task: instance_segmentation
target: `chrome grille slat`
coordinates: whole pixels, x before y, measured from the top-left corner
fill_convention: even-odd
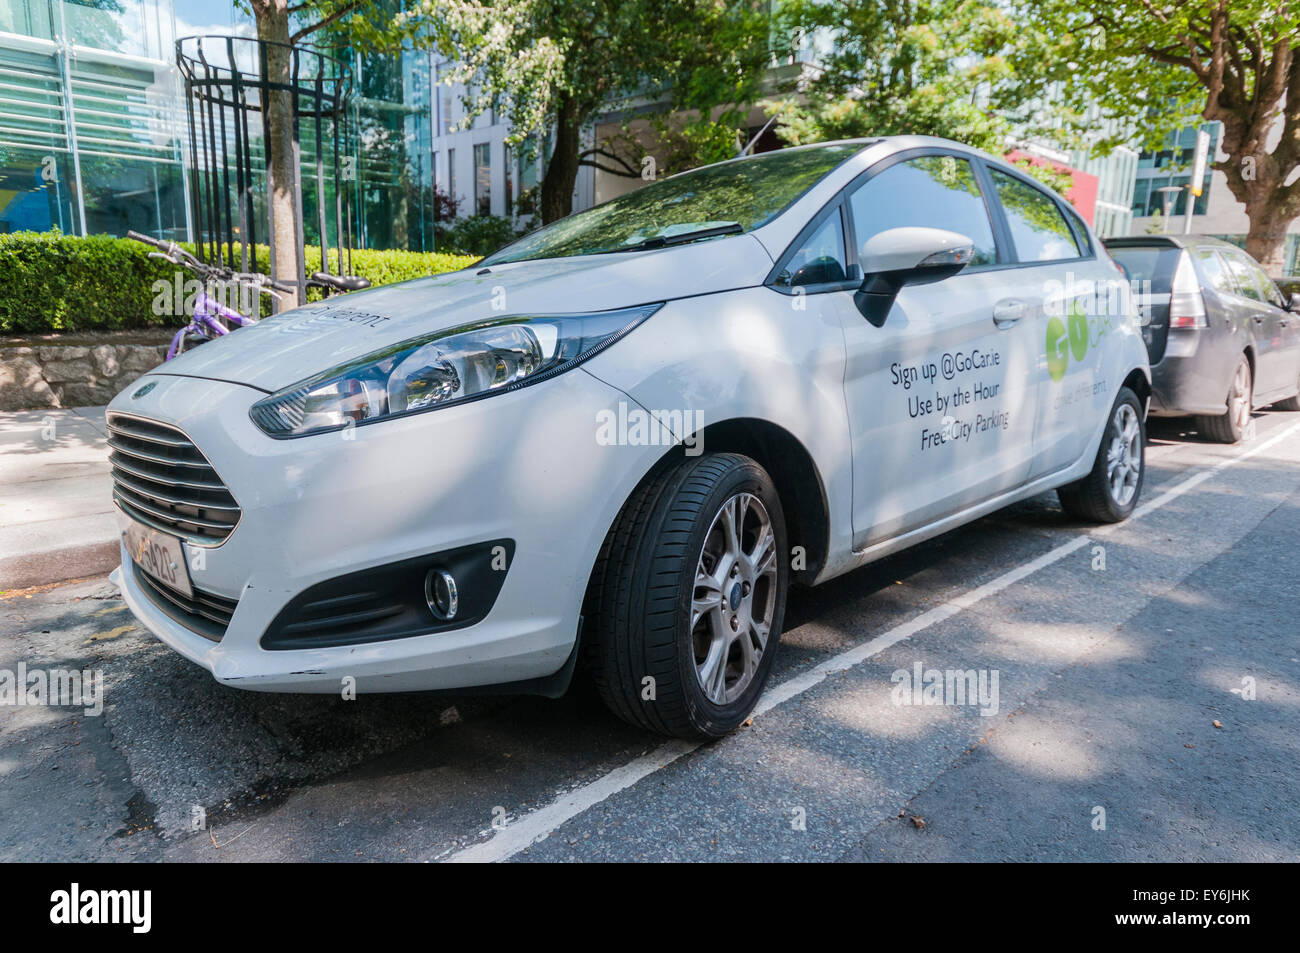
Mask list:
[[[188,440],[145,432],[138,430],[134,431],[118,424],[108,424],[111,433],[130,438],[176,448],[192,449],[193,445]]]
[[[183,466],[192,468],[211,469],[210,465],[205,459],[197,460],[183,460],[173,456],[161,455],[125,445],[119,438],[110,436],[107,443],[111,449],[141,459],[155,463],[171,466]]]
[[[187,525],[214,531],[224,531],[233,528],[235,522],[223,523],[209,520],[170,510],[158,508],[131,495],[127,495],[122,491],[126,489],[119,484],[115,492],[115,499],[147,514],[157,521]],[[176,533],[177,529],[172,529],[171,532]]]
[[[114,474],[114,478],[120,486],[128,489],[135,494],[146,498],[163,502],[176,506],[186,506],[201,509],[227,511],[238,514],[241,508],[237,505],[210,501],[197,502],[172,496],[146,487],[123,475]]]
[[[222,493],[230,497],[229,491],[223,484],[187,479],[182,479],[155,471],[151,472],[138,465],[110,455],[109,461],[112,466],[136,477],[164,484]]]
[[[226,539],[242,517],[242,509],[222,479],[204,455],[184,433],[170,425],[122,414],[111,414],[108,418],[110,461],[114,483],[114,498],[128,515],[152,527],[181,537],[198,545],[216,545]]]

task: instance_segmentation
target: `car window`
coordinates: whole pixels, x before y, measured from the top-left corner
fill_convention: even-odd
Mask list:
[[[1237,294],[1258,301],[1266,301],[1264,289],[1257,281],[1255,273],[1250,261],[1243,255],[1233,250],[1223,252],[1223,256],[1234,279],[1237,289]]]
[[[1196,251],[1198,259],[1205,278],[1212,287],[1221,292],[1235,294],[1236,290],[1224,261],[1214,249],[1203,248]]]
[[[1262,299],[1280,308],[1285,308],[1285,301],[1275,283],[1268,275],[1266,271],[1251,256],[1243,252],[1235,252],[1236,256],[1242,259],[1255,280],[1256,285],[1261,293]]]
[[[1077,242],[1057,203],[1047,194],[1017,178],[996,170],[990,170],[999,197],[1007,218],[1018,258],[1022,262],[1052,261],[1080,257],[1081,253]]]
[[[972,266],[997,263],[997,250],[985,201],[969,161],[951,156],[925,156],[896,163],[867,181],[849,199],[857,247],[859,251],[870,238],[886,230],[899,227],[927,227],[943,229],[964,235],[973,241],[975,248]]]
[[[774,282],[777,286],[790,287],[846,281],[847,271],[843,226],[840,213],[837,208],[813,233],[800,247]]]
[[[585,211],[568,216],[531,233],[486,258],[483,265],[633,250],[663,240],[683,241],[697,231],[712,232],[712,238],[728,229],[750,231],[772,220],[841,163],[861,150],[862,145],[831,145],[781,150],[703,167],[658,181]]]
[[[1088,230],[1081,216],[1076,213],[1073,209],[1067,206],[1063,209],[1067,218],[1073,227],[1078,246],[1085,255],[1092,250],[1089,246]]]
[[[1166,245],[1152,246],[1116,246],[1109,249],[1113,257],[1121,264],[1129,280],[1138,282],[1142,293],[1163,294],[1170,292],[1175,271],[1180,255],[1179,249]]]

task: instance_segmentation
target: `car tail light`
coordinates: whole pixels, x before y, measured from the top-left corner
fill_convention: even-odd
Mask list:
[[[1182,252],[1173,279],[1171,287],[1169,321],[1169,328],[1203,328],[1208,326],[1207,314],[1201,289],[1189,256],[1186,252]]]

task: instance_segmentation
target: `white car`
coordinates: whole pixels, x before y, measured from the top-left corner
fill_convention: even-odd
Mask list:
[[[666,179],[538,230],[467,269],[309,304],[201,347],[145,375],[108,408],[115,490],[123,527],[123,566],[114,574],[134,615],[163,641],[231,687],[286,692],[500,690],[559,695],[582,665],[616,714],[647,729],[692,738],[716,738],[742,724],[763,690],[780,638],[788,585],[821,583],[1028,496],[1056,488],[1066,511],[1090,520],[1119,521],[1132,512],[1142,486],[1148,361],[1129,296],[1098,292],[1123,282],[1094,235],[1066,202],[1003,161],[943,139],[902,137],[823,144],[741,158]]]

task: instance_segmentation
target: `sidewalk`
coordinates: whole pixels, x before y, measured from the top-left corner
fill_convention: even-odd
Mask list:
[[[103,407],[0,413],[0,591],[106,574],[118,563],[118,533],[111,497],[111,485]]]

